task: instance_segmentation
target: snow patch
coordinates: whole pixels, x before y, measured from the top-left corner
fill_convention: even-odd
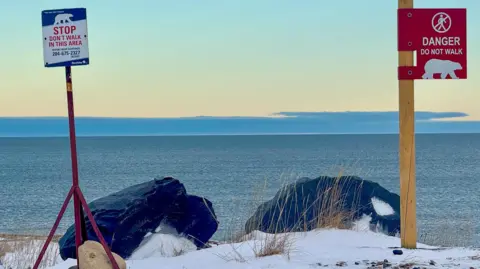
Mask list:
[[[283,234],[288,237],[292,245],[282,254],[263,257],[256,257],[255,248],[261,246],[265,239],[271,240],[276,236],[256,231],[250,236],[251,240],[245,242],[233,244],[225,244],[202,250],[186,252],[182,255],[173,257],[158,256],[142,259],[140,253],[136,253],[138,259],[131,259],[127,260],[128,269],[191,269],[195,268],[224,269],[245,269],[254,268],[287,269],[338,268],[337,263],[344,262],[343,269],[352,269],[365,268],[376,262],[382,262],[386,259],[391,263],[391,267],[404,265],[411,262],[417,267],[434,268],[478,268],[480,264],[480,255],[478,259],[473,258],[479,255],[479,250],[464,248],[436,248],[422,244],[417,245],[418,249],[403,249],[403,255],[393,255],[391,247],[400,247],[400,238],[372,232],[360,232],[348,230],[324,229],[301,233]],[[173,239],[174,235],[169,236],[157,234],[153,234],[149,241],[142,246],[147,253],[149,243],[152,249],[144,256],[150,256],[157,246],[153,242],[170,242],[176,244],[183,241],[178,238]],[[75,264],[75,260],[67,260],[51,269],[66,269]],[[435,262],[436,266],[429,266],[430,260]],[[363,217],[363,222],[369,218]]]
[[[363,214],[362,217],[357,220],[353,222],[352,227],[351,229],[355,231],[364,232],[371,231],[371,227],[370,229],[372,217],[369,215]]]
[[[383,216],[391,215],[395,214],[395,210],[387,203],[381,200],[376,197],[372,197],[371,200],[371,202],[373,206],[375,211],[378,215]]]
[[[132,260],[138,260],[151,258],[166,257],[172,257],[179,256],[191,251],[195,251],[197,248],[191,241],[183,237],[177,235],[171,234],[151,234],[148,238],[140,247],[136,249],[129,259]]]
[[[186,238],[181,236],[177,233],[176,229],[162,222],[155,230],[155,233],[147,233],[140,245],[132,254],[129,259],[135,260],[159,257],[173,257],[182,255],[187,252],[196,250],[197,248],[194,243]]]

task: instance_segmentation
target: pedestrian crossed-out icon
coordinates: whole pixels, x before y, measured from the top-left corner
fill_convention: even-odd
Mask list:
[[[436,13],[432,18],[432,26],[435,31],[439,33],[446,33],[451,28],[452,22],[451,17],[447,14],[444,12],[438,12],[440,13]]]

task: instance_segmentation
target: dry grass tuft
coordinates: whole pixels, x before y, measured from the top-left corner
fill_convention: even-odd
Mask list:
[[[289,234],[275,234],[271,236],[266,236],[264,240],[260,240],[255,242],[253,248],[254,254],[255,252],[255,257],[259,258],[264,257],[278,255],[282,255],[290,259],[290,254],[293,246],[291,238]]]
[[[5,269],[27,269],[32,267],[39,255],[44,243],[45,243],[46,237],[42,236],[22,235],[1,235],[0,238],[5,239],[0,242],[0,260]],[[60,236],[55,236],[54,241],[49,246],[39,267],[40,268],[45,268],[50,267],[56,264],[59,251],[58,245],[56,243]]]
[[[11,253],[13,251],[12,246],[6,243],[6,241],[0,241],[0,261],[2,261],[7,253]]]
[[[319,205],[316,217],[316,228],[328,228],[349,229],[354,220],[354,218],[357,212],[357,208],[359,201],[359,196],[362,186],[352,192],[357,196],[353,197],[354,202],[353,206],[349,210],[345,210],[347,207],[345,193],[349,193],[344,188],[349,184],[341,184],[340,180],[341,174],[335,179],[335,183],[324,192],[320,194],[318,200],[314,203]]]

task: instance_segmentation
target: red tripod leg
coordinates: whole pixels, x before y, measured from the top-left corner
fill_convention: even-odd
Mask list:
[[[74,193],[74,187],[72,187],[69,192],[63,204],[55,222],[52,228],[44,245],[43,246],[41,251],[33,267],[33,269],[38,269],[39,266],[48,247],[61,220],[65,212],[71,198]]]

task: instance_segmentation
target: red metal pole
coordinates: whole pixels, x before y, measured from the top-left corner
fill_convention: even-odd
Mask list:
[[[78,172],[78,162],[77,157],[76,138],[75,123],[74,104],[73,100],[72,77],[71,66],[65,66],[66,84],[67,93],[68,113],[69,129],[70,147],[71,154],[72,176],[72,180],[73,188],[75,188],[74,199],[75,232],[76,252],[77,261],[77,265],[79,268],[78,259],[78,249],[83,243],[86,239],[82,238],[82,230],[85,227],[83,218],[81,218],[82,212],[81,214],[82,206],[76,194],[75,196],[76,191],[79,187]]]
[[[80,269],[78,255],[78,248],[88,239],[87,237],[86,226],[83,212],[84,208],[85,210],[97,237],[98,237],[112,265],[113,269],[120,269],[114,258],[112,253],[104,239],[87,204],[79,185],[78,166],[77,156],[74,107],[73,96],[71,72],[71,66],[66,66],[65,69],[68,108],[69,130],[72,168],[72,186],[52,228],[36,262],[33,269],[37,269],[49,245],[72,196],[74,200],[75,232],[76,253],[77,261],[77,269]]]
[[[74,193],[73,195],[74,199],[75,217],[75,236],[76,246],[77,266],[79,269],[78,248],[89,238],[84,238],[86,235],[86,228],[83,211],[84,208],[92,226],[110,261],[112,263],[113,269],[119,269],[119,268],[113,256],[97,226],[95,221],[81,190],[79,183],[77,154],[76,143],[75,121],[72,82],[71,66],[65,67],[67,92],[68,110],[69,122],[71,155],[72,165],[72,172]]]

